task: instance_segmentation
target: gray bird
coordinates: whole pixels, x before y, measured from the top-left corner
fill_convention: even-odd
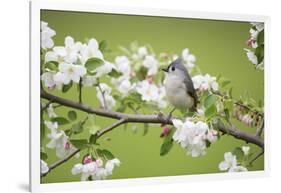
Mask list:
[[[161,69],[166,72],[166,76],[164,81],[164,85],[166,90],[166,95],[169,102],[175,107],[170,114],[176,109],[178,109],[182,111],[182,112],[186,112],[188,110],[192,112],[195,112],[198,101],[198,99],[193,83],[187,70],[183,64],[183,60],[179,57],[168,66],[167,69]]]

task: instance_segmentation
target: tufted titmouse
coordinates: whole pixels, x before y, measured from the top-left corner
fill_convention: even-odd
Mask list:
[[[168,69],[161,69],[166,72],[166,76],[164,81],[164,85],[166,90],[166,95],[168,100],[176,109],[180,109],[182,112],[186,112],[188,110],[193,112],[196,111],[196,107],[198,102],[198,98],[192,81],[187,70],[183,64],[182,58],[178,58],[170,64],[167,68]],[[171,112],[172,113],[175,109]]]

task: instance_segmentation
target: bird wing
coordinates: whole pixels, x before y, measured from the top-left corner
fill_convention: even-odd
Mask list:
[[[198,102],[198,97],[192,81],[190,77],[188,76],[184,79],[184,83],[187,90],[187,93],[194,99],[194,103],[193,108],[194,106],[195,110]]]

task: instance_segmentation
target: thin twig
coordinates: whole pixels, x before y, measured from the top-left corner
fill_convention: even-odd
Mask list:
[[[78,87],[79,87],[79,103],[82,103],[82,79],[80,79]]]
[[[105,93],[102,89],[100,85],[99,80],[98,83],[96,85],[101,93],[103,102],[103,108],[106,109],[107,109],[107,106],[105,97],[104,93]]]
[[[41,109],[41,113],[42,112],[49,107],[52,102],[51,100],[49,101],[48,102],[45,106],[44,105]]]
[[[264,154],[264,150],[261,151],[261,152],[255,155],[249,163],[251,166],[255,160],[256,161],[260,156],[262,156]]]
[[[106,128],[102,130],[98,131],[97,136],[98,134],[98,138],[99,137],[112,130],[120,125],[124,124],[125,122],[126,124],[126,118],[123,118],[121,119],[117,122]]]
[[[263,113],[260,112],[253,109],[248,106],[237,101],[238,102],[234,102],[235,105],[238,106],[239,106],[249,111],[262,117],[263,117]],[[221,97],[226,97],[226,96],[219,92],[212,92],[212,93]]]

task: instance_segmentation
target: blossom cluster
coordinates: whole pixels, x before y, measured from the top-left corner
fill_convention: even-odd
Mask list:
[[[93,85],[96,79],[109,72],[112,70],[113,65],[106,61],[105,60],[105,64],[94,70],[95,76],[87,76],[87,70],[85,66],[86,62],[91,58],[98,58],[103,60],[103,54],[99,49],[99,45],[96,39],[90,39],[87,44],[83,44],[80,42],[75,42],[73,38],[69,36],[66,36],[64,46],[56,46],[52,48],[52,50],[47,51],[44,58],[45,64],[49,62],[58,62],[58,70],[50,69],[47,65],[45,71],[42,75],[41,78],[45,84],[45,86],[51,89],[56,87],[60,89],[63,85],[68,85],[72,81],[79,84],[80,79],[83,79],[83,84],[86,86]]]
[[[164,108],[168,105],[165,100],[166,93],[163,85],[161,82],[157,82],[157,75],[159,71],[160,66],[160,62],[155,55],[155,54],[148,50],[148,48],[144,46],[140,46],[135,48],[129,56],[123,55],[115,57],[115,65],[117,69],[121,74],[118,78],[112,78],[111,82],[124,98],[134,91],[141,95],[141,99],[147,102],[151,102],[155,104],[160,108]]]
[[[46,146],[51,149],[55,149],[57,157],[62,158],[68,155],[75,150],[75,149],[69,141],[68,137],[63,130],[58,130],[58,124],[57,122],[45,121],[44,123],[46,126],[50,131],[50,132],[47,136],[50,140],[48,144]]]
[[[219,163],[219,168],[221,171],[236,172],[244,172],[248,171],[247,168],[238,163],[236,156],[232,153],[230,152],[226,152],[224,155],[224,159],[223,161]],[[249,154],[250,147],[246,146],[244,146],[243,145],[242,150],[245,156],[248,156]]]
[[[172,121],[174,126],[176,127],[176,131],[173,135],[173,140],[177,142],[181,145],[181,147],[186,149],[187,151],[187,155],[191,155],[193,157],[197,157],[206,153],[207,143],[207,142],[212,143],[213,143],[217,140],[218,136],[218,132],[214,129],[210,129],[208,125],[205,122],[199,121],[195,123],[190,120],[191,119],[186,119],[185,122],[180,121],[182,120],[177,119],[173,119]]]
[[[83,160],[83,163],[75,164],[72,169],[71,171],[73,175],[81,174],[81,181],[85,181],[91,178],[91,180],[102,180],[106,179],[107,176],[112,175],[113,170],[115,166],[119,166],[121,162],[116,158],[107,161],[105,165],[103,167],[103,160],[99,158],[94,161],[91,156],[85,156]]]
[[[219,87],[219,85],[216,80],[216,77],[213,77],[208,74],[204,75],[199,74],[192,77],[193,85],[194,83],[194,88],[204,92],[205,91],[211,90],[218,91]]]
[[[259,39],[260,32],[261,34],[264,30],[264,24],[262,23],[251,23],[252,26],[250,30],[250,37],[246,42],[246,44],[252,49],[243,49],[245,50],[249,61],[256,66],[257,69],[263,69],[264,67],[264,59],[262,58],[263,59],[259,61],[258,55],[263,55],[263,53],[257,53],[257,50],[262,50],[261,52],[263,52],[263,47],[264,42],[259,42],[258,37]],[[263,34],[262,35],[263,37]]]
[[[52,37],[56,35],[56,32],[48,26],[48,23],[42,21],[41,24],[41,31],[40,29],[41,35],[41,47],[44,49],[48,49],[53,47],[54,45],[54,41],[53,43]]]

